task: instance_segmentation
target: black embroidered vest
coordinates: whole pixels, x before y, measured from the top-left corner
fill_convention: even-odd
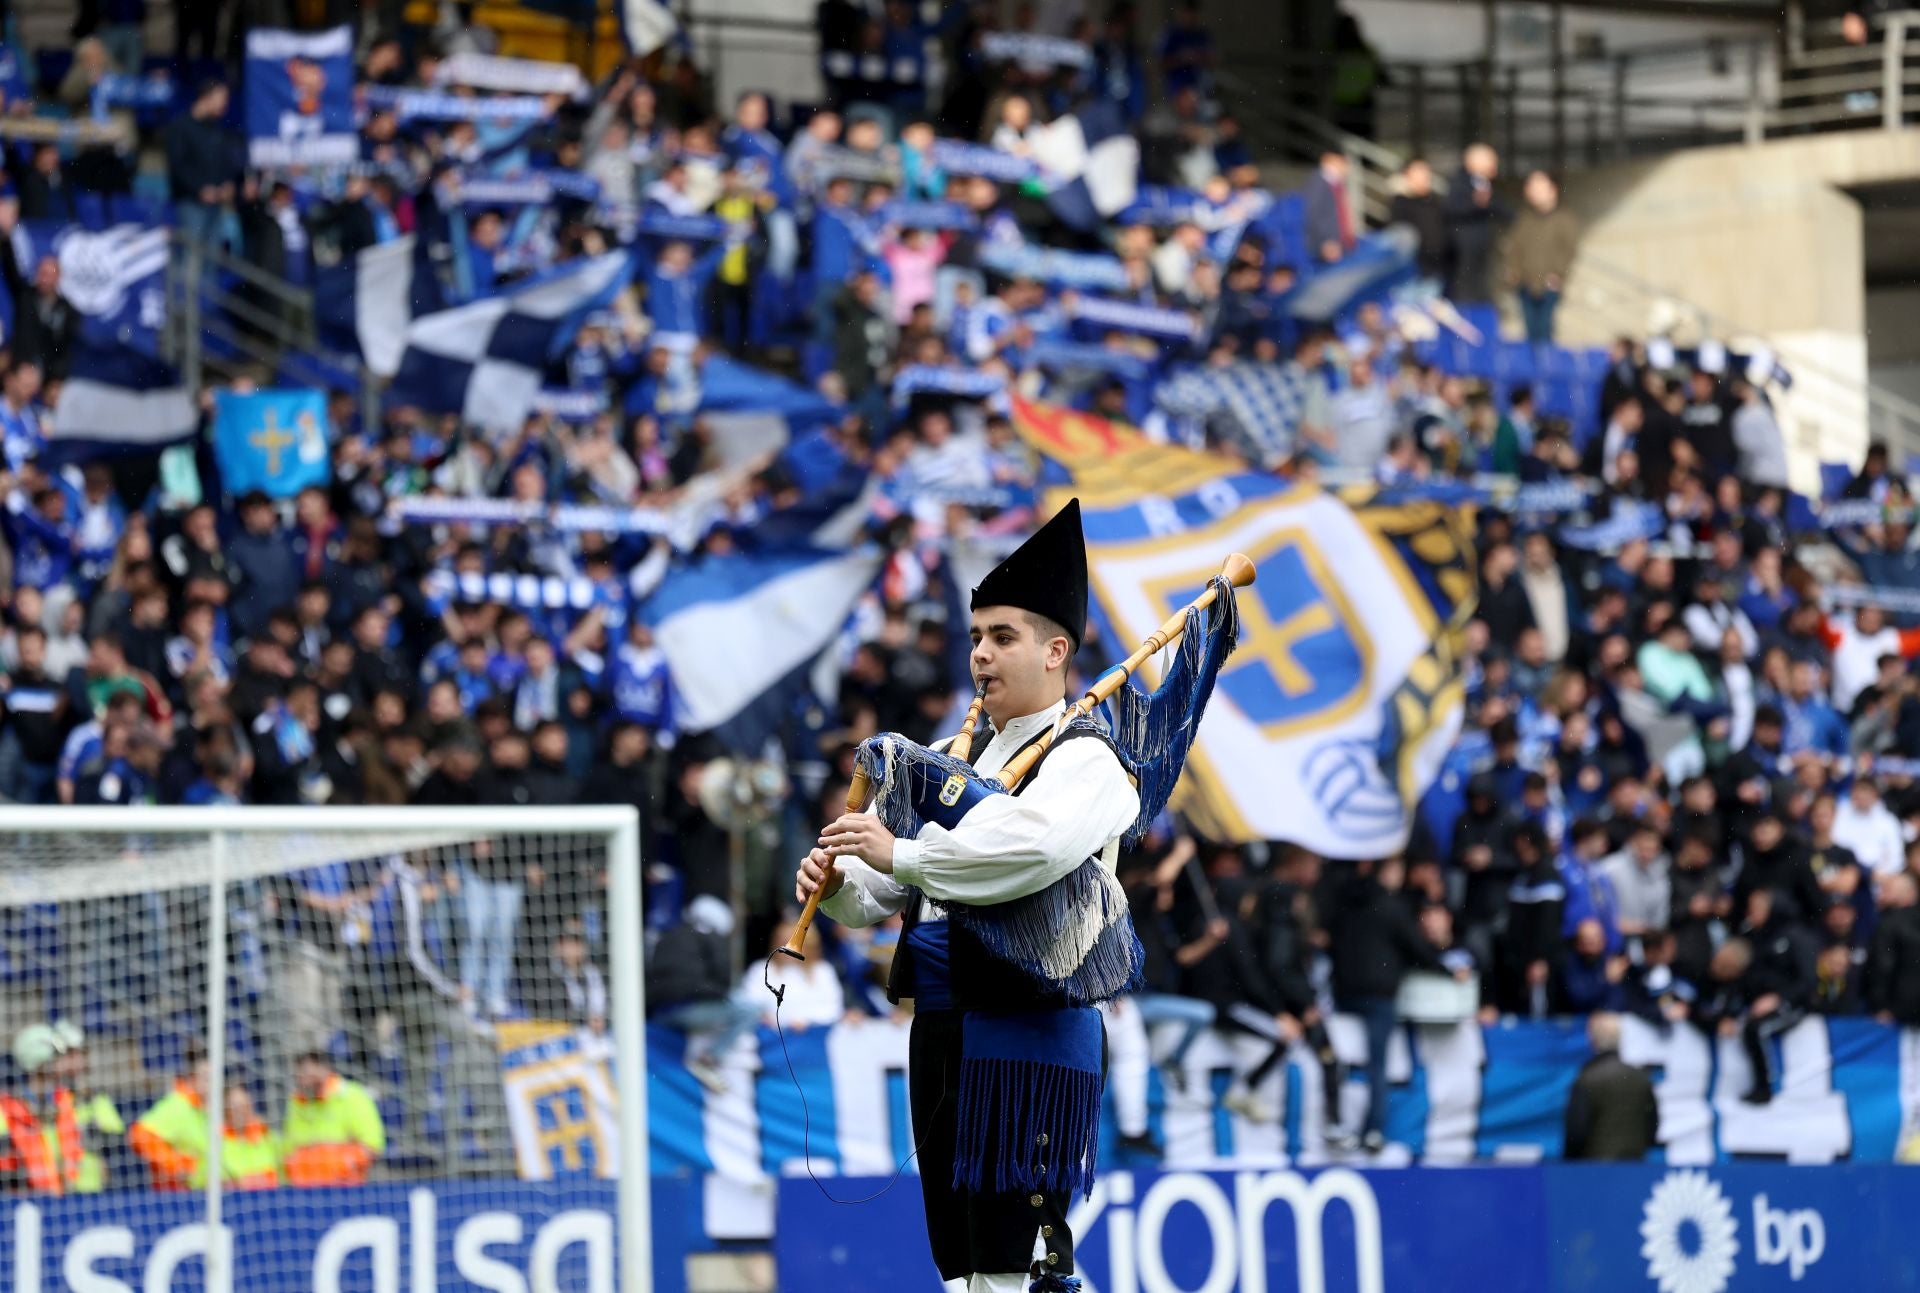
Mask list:
[[[1042,990],[1032,979],[990,952],[958,922],[948,921],[950,992],[955,1010],[1023,1011],[1064,1007],[1066,1003],[1058,994]],[[914,888],[904,912],[900,939],[888,974],[887,999],[896,1004],[911,994],[914,955],[907,937],[919,923],[924,903],[931,900]],[[1043,753],[1022,783],[1007,792],[1018,796],[1032,783],[1047,758],[1066,741],[1082,737],[1099,739],[1113,751],[1112,741],[1102,733],[1081,727],[1064,730]],[[977,757],[992,743],[989,738],[970,751],[969,764],[977,766]],[[1010,764],[1018,754],[1051,730],[1045,727],[1005,761]]]

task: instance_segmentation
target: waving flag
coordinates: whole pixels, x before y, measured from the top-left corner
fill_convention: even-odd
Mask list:
[[[588,315],[605,307],[632,275],[635,260],[624,251],[572,262],[514,288],[506,294],[412,319],[405,328],[390,393],[394,402],[437,413],[456,413],[482,426],[514,428],[521,424],[538,401],[547,369],[561,354]],[[389,336],[381,332],[377,352],[362,332],[362,348],[376,374],[393,351]],[[365,320],[367,291],[363,283],[360,319]]]
[[[756,749],[807,683],[810,671],[837,636],[854,604],[878,574],[881,557],[871,552],[832,553],[795,548],[784,552],[739,553],[713,557],[670,572],[639,611],[650,623],[671,670],[681,727],[692,732],[718,729],[723,740],[735,748]]]
[[[244,394],[225,389],[216,393],[213,437],[224,486],[228,494],[236,496],[257,490],[276,497],[290,497],[310,486],[326,484],[330,478],[330,455],[325,394],[318,390],[270,390]]]
[[[633,56],[645,57],[667,43],[678,31],[678,23],[671,10],[659,0],[621,0],[616,9],[623,38]]]
[[[1036,132],[1035,158],[1055,184],[1047,203],[1059,218],[1081,229],[1094,229],[1103,218],[1114,216],[1134,204],[1139,188],[1140,150],[1117,106],[1109,102],[1094,102]]]
[[[1286,840],[1335,858],[1377,857],[1405,847],[1415,802],[1434,778],[1462,717],[1464,693],[1457,646],[1477,598],[1470,565],[1471,542],[1459,511],[1437,502],[1381,507],[1365,496],[1350,501],[1265,474],[1242,472],[1227,459],[1149,442],[1130,428],[1045,406],[1016,402],[1016,425],[1028,442],[1069,473],[1080,496],[1095,607],[1107,641],[1129,649],[1200,592],[1230,550],[1245,552],[1257,565],[1257,582],[1238,596],[1239,648],[1224,664],[1172,803],[1202,835],[1225,841]],[[1158,686],[1164,672],[1149,666],[1145,681]]]
[[[177,370],[158,356],[158,330],[165,317],[164,277],[169,255],[167,230],[124,224],[96,234],[75,229],[61,233],[40,250],[56,256],[61,270],[60,292],[82,317],[82,327],[49,429],[49,449],[56,459],[74,459],[122,448],[156,448],[190,435],[197,426],[197,412]]]

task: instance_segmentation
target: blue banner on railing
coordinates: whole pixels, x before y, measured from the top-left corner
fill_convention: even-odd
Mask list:
[[[1920,1174],[1882,1165],[1817,1168],[1751,1164],[1712,1169],[1571,1165],[1426,1171],[1284,1170],[1110,1173],[1070,1213],[1076,1273],[1098,1293],[1264,1293],[1268,1290],[1499,1290],[1503,1293],[1602,1293],[1658,1289],[1663,1293],[1744,1293],[1748,1291],[1920,1288],[1920,1248],[1910,1243],[1910,1220],[1920,1203]],[[838,1293],[849,1288],[936,1288],[917,1191],[895,1188],[852,1214],[830,1202],[805,1178],[781,1182],[775,1255],[781,1293]],[[881,1183],[843,1182],[857,1198]]]
[[[803,1159],[822,1174],[887,1175],[913,1148],[901,1084],[907,1060],[907,1025],[873,1020],[789,1036],[786,1052],[769,1029],[727,1056],[728,1091],[708,1092],[678,1063],[678,1036],[655,1029],[649,1063],[653,1170],[718,1173],[740,1186],[742,1238],[770,1234],[770,1210],[753,1234],[751,1214],[773,1178],[796,1171]],[[1660,1029],[1629,1016],[1623,1020],[1622,1056],[1653,1073],[1661,1111],[1658,1153],[1671,1165],[1713,1167],[1737,1160],[1783,1160],[1801,1164],[1892,1162],[1905,1120],[1901,1091],[1920,1090],[1920,1037],[1867,1019],[1810,1018],[1778,1038],[1777,1093],[1765,1107],[1745,1102],[1752,1074],[1740,1042],[1681,1025]],[[1510,1021],[1487,1027],[1469,1021],[1408,1026],[1395,1032],[1386,1059],[1389,1087],[1384,1165],[1550,1162],[1561,1155],[1565,1111],[1572,1082],[1590,1053],[1580,1021]],[[1312,1057],[1301,1052],[1267,1078],[1258,1095],[1272,1112],[1260,1121],[1223,1107],[1217,1096],[1253,1062],[1224,1035],[1207,1029],[1185,1050],[1181,1084],[1162,1083],[1157,1066],[1139,1083],[1149,1129],[1165,1150],[1159,1163],[1120,1154],[1113,1117],[1124,1083],[1111,1079],[1102,1137],[1103,1164],[1201,1170],[1225,1164],[1252,1170],[1338,1159],[1326,1138],[1322,1082]],[[1335,1051],[1351,1068],[1341,1099],[1342,1127],[1357,1129],[1366,1112],[1366,1033],[1357,1017],[1334,1015],[1328,1025]],[[796,1080],[812,1116],[805,1135],[796,1111]],[[1172,1048],[1179,1024],[1152,1039],[1156,1054]]]

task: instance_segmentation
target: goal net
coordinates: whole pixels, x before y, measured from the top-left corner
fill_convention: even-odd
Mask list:
[[[632,809],[105,809],[0,809],[0,1191],[0,1286],[19,1292],[188,1288],[275,1293],[424,1293],[447,1288],[592,1291],[650,1289],[638,830]]]

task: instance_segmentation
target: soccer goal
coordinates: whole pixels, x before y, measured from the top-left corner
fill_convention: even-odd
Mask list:
[[[0,809],[0,1226],[0,1285],[17,1293],[201,1287],[220,1293],[429,1293],[442,1288],[643,1293],[652,1289],[638,817],[631,808],[221,808]]]

